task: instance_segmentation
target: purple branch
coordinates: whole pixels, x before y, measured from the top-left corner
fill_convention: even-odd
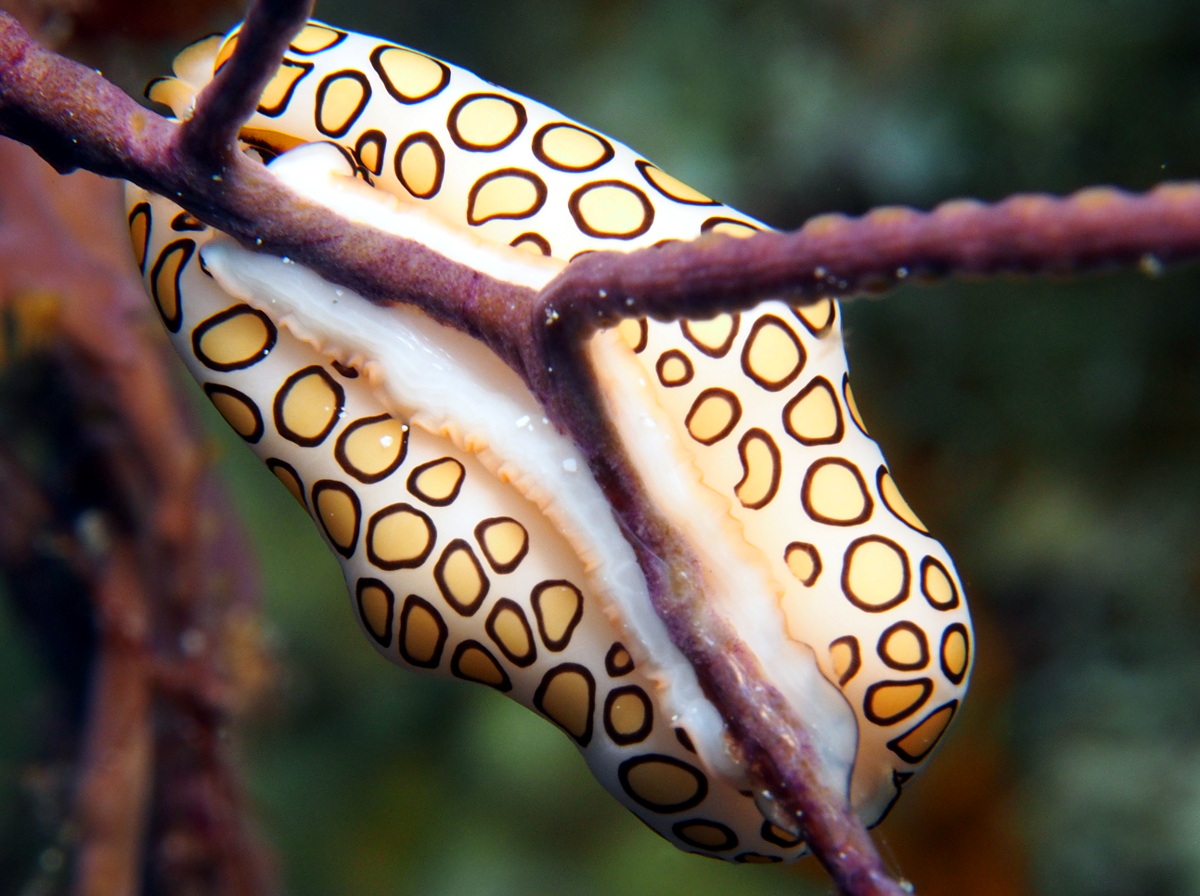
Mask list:
[[[844,896],[902,896],[906,892],[890,877],[865,828],[848,803],[847,795],[824,788],[812,732],[770,681],[768,672],[708,599],[707,566],[643,490],[640,476],[630,463],[618,431],[607,413],[583,345],[582,332],[590,322],[560,320],[557,326],[548,326],[543,312],[538,312],[531,327],[535,334],[525,359],[533,390],[550,417],[575,440],[623,527],[643,572],[656,614],[663,620],[670,637],[694,669],[705,694],[721,714],[734,750],[746,763],[755,789],[770,794],[777,824],[801,831],[812,853],[828,871]]]
[[[700,563],[639,488],[579,346],[589,332],[628,316],[697,317],[751,307],[763,298],[782,295],[795,302],[883,289],[905,278],[1012,272],[1078,273],[1143,259],[1180,260],[1200,256],[1200,186],[1165,186],[1142,196],[1093,189],[1065,199],[1020,196],[992,206],[971,202],[949,203],[930,213],[888,208],[855,220],[832,216],[815,219],[793,234],[761,234],[746,240],[713,237],[630,253],[593,253],[574,262],[541,294],[499,282],[415,244],[350,222],[283,189],[263,167],[230,149],[239,123],[252,111],[289,38],[307,15],[306,0],[266,0],[252,9],[237,50],[212,85],[202,92],[191,122],[179,126],[137,105],[94,72],[49,53],[32,41],[10,16],[0,13],[0,132],[29,144],[60,170],[82,167],[133,182],[175,200],[201,219],[248,245],[289,257],[380,303],[405,302],[485,342],[521,374],[557,424],[579,444],[637,550],[658,611],[723,716],[757,783],[772,793],[780,812],[803,826],[807,841],[845,894],[898,894],[904,891],[891,879],[844,797],[814,785],[811,734],[767,681],[756,659],[704,600]],[[547,327],[547,311],[558,312],[559,325]]]
[[[906,280],[1005,274],[1081,274],[1149,262],[1155,271],[1163,263],[1200,257],[1200,183],[1163,184],[1142,195],[1110,188],[1089,188],[1063,198],[1045,195],[1017,195],[991,205],[972,200],[947,201],[929,213],[898,207],[876,209],[857,219],[835,214],[818,216],[791,233],[764,233],[743,239],[715,236],[640,250],[633,253],[591,253],[570,264],[541,294],[546,311],[585,322],[590,329],[611,326],[623,318],[701,316],[751,308],[764,299],[783,296],[793,303],[811,302],[828,295],[844,297],[884,291]]]
[[[172,199],[209,224],[249,246],[301,261],[330,279],[381,303],[398,302],[418,305],[439,320],[480,338],[510,361],[516,356],[507,337],[509,308],[531,304],[533,291],[496,281],[467,266],[452,261],[420,245],[347,220],[281,186],[262,165],[236,153],[217,182],[211,171],[198,169],[178,145],[180,126],[140,106],[93,70],[47,51],[31,38],[10,15],[0,12],[0,133],[27,144],[62,173],[81,167],[103,175],[128,180]],[[217,96],[213,102],[244,108],[244,98]],[[231,92],[246,89],[230,80],[225,83]],[[205,141],[218,144],[221,138],[208,137]]]
[[[149,113],[95,71],[49,51],[30,38],[11,15],[0,11],[0,133],[26,143],[61,174],[83,168],[109,177],[127,177],[136,160],[150,160],[152,151],[167,144],[170,125],[159,116]],[[147,176],[161,165],[153,165]]]
[[[278,71],[280,61],[290,41],[306,22],[312,10],[313,0],[260,0],[252,4],[238,36],[238,44],[232,55],[200,93],[196,100],[194,115],[177,129],[175,141],[181,152],[191,157],[199,168],[210,165],[221,172],[237,154],[239,127],[254,113],[263,90]]]

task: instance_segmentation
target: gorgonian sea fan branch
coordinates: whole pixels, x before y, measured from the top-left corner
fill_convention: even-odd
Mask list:
[[[991,206],[968,199],[948,202],[928,213],[902,208],[880,209],[859,218],[821,215],[792,233],[764,233],[742,240],[717,236],[630,253],[594,252],[577,260],[543,291],[540,306],[590,330],[629,317],[678,318],[745,309],[767,296],[785,294],[796,302],[879,291],[907,278],[1018,273],[1080,274],[1154,258],[1168,263],[1200,257],[1200,186],[1181,183],[1163,185],[1143,195],[1096,187],[1067,197],[1015,196]],[[219,182],[176,161],[177,126],[140,106],[94,71],[48,51],[31,39],[10,15],[0,12],[0,132],[29,145],[62,172],[78,167],[127,180],[176,199],[198,217],[245,243],[298,261],[378,302],[414,302],[443,322],[483,339],[512,364],[521,352],[505,334],[528,328],[509,319],[514,307],[530,308],[530,291],[497,282],[416,244],[349,222],[292,194],[256,165],[235,156],[231,173]],[[230,79],[208,101],[227,109],[245,109],[245,86]],[[292,23],[306,6],[288,1],[265,24],[284,19]],[[223,138],[216,132],[207,141],[217,146]]]
[[[589,385],[593,379],[585,367],[575,367],[583,376],[575,385],[561,375],[567,371],[566,358],[556,350],[575,355],[579,343],[564,329],[546,331],[534,316],[530,325],[530,338],[516,328],[520,346],[542,345],[546,351],[534,355],[526,369],[542,373],[561,360],[560,375],[548,381],[535,377],[544,404],[579,444],[588,446],[594,469],[601,467],[614,474],[609,494],[629,527],[638,527],[637,542],[645,550],[641,565],[666,575],[650,584],[661,615],[699,668],[705,687],[730,720],[733,732],[762,786],[776,794],[777,810],[786,827],[793,827],[798,819],[820,857],[830,867],[844,892],[860,893],[895,892],[868,837],[843,796],[819,785],[818,761],[803,722],[794,716],[784,699],[766,684],[766,675],[755,658],[702,599],[703,564],[683,551],[667,528],[657,524],[649,498],[635,489],[621,490],[621,483],[633,482],[635,477],[608,467],[602,459],[621,455],[619,443]],[[509,303],[502,305],[509,324],[531,320],[520,309],[537,303]],[[572,408],[563,408],[556,400],[566,394],[574,396]],[[537,338],[551,333],[548,344]],[[241,39],[253,46],[244,30]],[[693,572],[691,579],[679,572]]]
[[[815,298],[826,292],[851,293],[899,278],[898,271],[933,274],[1003,270],[1081,271],[1095,264],[1155,253],[1165,257],[1192,257],[1198,252],[1194,188],[1184,201],[1184,235],[1176,241],[1155,241],[1135,225],[1135,209],[1104,209],[1098,237],[1053,204],[1043,216],[1018,207],[1007,217],[978,208],[983,225],[965,228],[961,219],[942,229],[922,226],[954,215],[888,211],[843,225],[820,219],[795,235],[755,237],[742,243],[718,238],[626,256],[597,253],[578,262],[535,305],[531,291],[510,288],[420,247],[348,223],[285,192],[261,168],[234,155],[217,183],[210,167],[176,166],[177,153],[155,151],[179,146],[182,130],[134,105],[123,120],[106,83],[86,71],[85,86],[100,102],[81,102],[70,94],[79,83],[52,59],[27,45],[21,53],[8,21],[0,20],[0,127],[37,145],[62,168],[80,163],[178,198],[190,211],[239,239],[291,257],[378,301],[414,302],[439,319],[486,341],[530,380],[543,403],[559,409],[555,420],[579,442],[588,442],[586,416],[596,409],[594,400],[559,406],[553,400],[563,381],[543,378],[554,345],[570,347],[590,329],[628,316],[692,317],[753,305],[760,297],[782,293]],[[834,867],[844,892],[897,892],[893,884],[870,885],[881,874],[877,857],[864,858],[836,832],[836,809],[816,794],[807,802],[788,768],[795,747],[769,745],[779,726],[762,701],[742,706],[728,699],[722,705],[761,781],[779,781],[779,801],[795,814],[804,814],[812,846]],[[184,155],[207,143],[209,158],[221,157],[231,124],[218,109],[243,110],[258,76],[247,75],[240,87],[233,76],[203,99]],[[694,605],[661,603],[668,626],[681,629],[696,625]],[[627,520],[650,518],[637,494],[627,494],[621,512]],[[754,682],[731,665],[713,669],[714,680],[726,675],[752,694]],[[567,325],[543,342],[547,310]],[[301,6],[279,4],[285,18]],[[88,118],[92,108],[98,111],[81,130],[76,117]],[[803,251],[795,246],[806,237],[816,242]],[[671,591],[669,583],[658,588],[661,597]],[[10,92],[9,85],[36,89]]]
[[[237,209],[237,203],[228,203],[228,197],[244,193],[252,197],[256,194],[269,193],[274,186],[269,177],[259,184],[259,171],[249,163],[236,160],[220,181],[211,181],[219,186],[211,190],[216,196],[207,195],[203,170],[198,174],[185,168],[155,168],[149,164],[149,177],[145,171],[137,171],[141,147],[126,143],[114,152],[112,146],[101,145],[95,156],[100,159],[99,165],[109,173],[120,173],[142,182],[148,181],[162,191],[174,193],[186,201],[186,197],[194,192],[202,204],[193,205],[195,213],[207,217],[214,205],[218,213],[223,212],[236,222],[243,217],[250,221],[250,216],[242,216]],[[854,859],[848,872],[837,873],[837,877],[848,880],[856,877],[887,882],[877,857],[870,848],[869,840],[842,800],[834,800],[830,803],[838,808],[832,813],[851,832],[848,838],[866,845],[866,852],[861,855],[859,850],[841,848],[847,839],[846,835],[833,838],[839,846],[837,850],[821,849],[823,843],[831,839],[830,835],[822,831],[819,826],[813,826],[810,836],[816,849],[830,856],[837,855],[832,861],[834,865],[847,866],[844,856],[850,856]],[[339,251],[339,241],[335,239],[317,238],[311,242],[334,255],[344,267],[335,278],[350,283],[363,277],[346,276],[344,268],[349,267],[353,270],[354,259],[372,258],[376,263],[398,252],[403,256],[403,247],[398,248],[391,247],[393,252],[368,251],[365,256]],[[481,297],[486,297],[487,278],[480,276],[449,286],[445,291],[452,296],[459,295],[466,304],[463,314],[469,314],[473,309],[477,312]],[[787,800],[786,776],[780,783],[781,794],[793,815],[817,816],[822,812],[821,794],[814,795],[816,800],[803,797]],[[153,115],[146,118],[154,122],[159,132],[160,144],[165,144],[178,139],[178,130],[171,131],[172,126]],[[748,689],[745,694],[752,694],[755,669],[736,670],[733,677]],[[381,289],[375,285],[365,291],[378,295],[382,293],[391,297],[408,295],[400,289]],[[75,134],[86,133],[90,125],[97,125],[97,131],[103,131],[103,121],[85,122],[83,129],[74,129],[68,140],[73,141],[78,139]],[[691,626],[705,627],[701,620],[676,619],[674,623],[675,628]],[[867,893],[889,891],[873,888],[855,886],[851,889],[843,886],[843,892]],[[686,615],[687,608],[666,606],[665,610],[669,613],[674,612],[678,615]],[[750,699],[750,711],[761,716],[763,708],[760,700],[757,705]],[[510,301],[496,306],[508,309],[511,320],[516,303]],[[404,280],[405,269],[402,264],[388,266],[394,271],[401,270],[400,281]],[[57,92],[56,99],[71,102],[67,92]],[[754,748],[754,744],[750,741],[747,753],[765,752]],[[262,201],[247,203],[260,210],[264,207]],[[66,119],[75,119],[74,112],[68,107]],[[120,166],[113,166],[113,154],[122,161]],[[746,723],[734,726],[740,731],[748,730]],[[736,644],[732,644],[732,654],[740,655]],[[39,62],[50,61],[50,57],[44,55],[39,57]],[[132,175],[119,168],[123,167],[135,169]],[[102,90],[106,87],[101,81],[95,85]],[[252,232],[264,232],[251,224]],[[240,234],[245,239],[250,235],[241,230]],[[228,214],[228,205],[232,205],[233,214]],[[778,725],[771,725],[772,731],[778,731]],[[731,714],[736,717],[735,708],[731,706]],[[240,230],[236,227],[228,227],[236,233]],[[749,672],[750,681],[746,681],[745,672]],[[152,145],[147,155],[154,155]],[[293,224],[298,215],[293,214],[291,219]],[[162,153],[162,157],[169,157],[172,153]],[[269,244],[274,241],[268,238],[263,242]],[[123,97],[113,97],[114,100],[123,101]],[[300,216],[308,210],[301,207]],[[245,168],[244,172],[237,170],[238,166]],[[136,115],[146,114],[137,109]],[[806,776],[801,775],[801,785]],[[306,235],[311,238],[311,229]],[[783,762],[787,761],[786,750]],[[359,242],[359,252],[363,251]],[[470,331],[474,327],[465,327]],[[157,179],[161,185],[155,183]]]
[[[177,129],[176,142],[181,152],[188,153],[199,162],[206,161],[223,167],[237,155],[237,140],[239,127],[253,113],[263,89],[274,75],[288,43],[308,19],[312,9],[312,0],[262,0],[251,5],[242,29],[243,39],[226,64],[197,98],[194,114]]]
[[[760,805],[774,814],[777,823],[786,828],[800,827],[809,848],[838,885],[838,892],[850,896],[898,896],[905,892],[888,874],[870,836],[844,795],[822,784],[821,765],[809,726],[771,683],[766,669],[707,598],[706,563],[688,546],[646,493],[597,390],[597,378],[583,350],[579,326],[546,326],[543,314],[539,347],[526,359],[535,391],[554,420],[560,420],[581,449],[626,532],[648,584],[654,610],[667,626],[671,639],[691,663],[708,698],[717,706],[729,729],[729,737],[762,794]]]
[[[747,309],[769,296],[784,295],[798,304],[832,294],[844,297],[884,291],[906,280],[1006,274],[1080,275],[1149,261],[1153,264],[1194,259],[1200,252],[1200,183],[1165,183],[1141,195],[1106,187],[1085,189],[1068,196],[1017,195],[991,205],[972,200],[947,201],[928,213],[901,207],[876,209],[859,218],[822,214],[791,233],[764,233],[743,239],[716,236],[640,250],[631,254],[595,253],[578,259],[542,292],[546,313],[577,321],[586,328],[608,327],[625,318],[646,316],[661,320]]]
[[[0,12],[0,133],[29,145],[60,172],[83,168],[106,176],[124,179],[172,198],[200,219],[249,246],[293,258],[379,303],[414,303],[440,321],[484,340],[508,361],[514,357],[504,324],[513,307],[528,305],[533,291],[495,280],[415,243],[351,222],[285,188],[260,165],[236,153],[216,181],[210,164],[195,166],[176,147],[181,127],[138,104],[93,70],[46,50],[30,37],[10,14]],[[216,97],[214,103],[243,108],[241,99]],[[245,86],[227,82],[226,90],[234,92]],[[219,146],[220,136],[206,141]]]

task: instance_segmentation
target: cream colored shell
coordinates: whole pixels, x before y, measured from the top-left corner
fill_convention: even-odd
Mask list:
[[[647,604],[644,582],[577,450],[554,432],[515,376],[476,344],[407,310],[380,309],[294,265],[239,249],[162,198],[129,188],[129,222],[150,295],[188,366],[218,409],[314,518],[344,568],[353,607],[371,643],[397,664],[492,685],[554,722],[578,745],[599,781],[649,825],[683,849],[736,861],[789,861],[804,851],[797,837],[763,820],[743,771],[724,748],[721,723]],[[949,557],[903,501],[857,412],[848,381],[836,301],[798,309],[768,301],[752,312],[670,324],[631,320],[590,345],[613,419],[650,495],[713,566],[713,599],[819,736],[827,774],[870,824],[880,819],[941,738],[965,691],[974,646],[962,590]],[[287,183],[347,215],[417,239],[499,278],[539,287],[575,254],[598,249],[629,249],[708,232],[751,233],[761,225],[681,184],[619,143],[444,62],[382,40],[312,23],[296,38],[242,137],[268,157],[288,151],[273,168]],[[182,114],[232,49],[234,37],[200,42],[178,56],[174,77],[153,83],[148,95]],[[345,152],[306,144],[332,140]]]

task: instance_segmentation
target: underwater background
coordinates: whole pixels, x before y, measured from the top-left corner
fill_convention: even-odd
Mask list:
[[[910,504],[955,557],[976,617],[978,652],[972,692],[933,761],[875,834],[887,860],[925,896],[1200,894],[1200,271],[1146,261],[1140,271],[1062,281],[1013,278],[901,288],[880,299],[855,299],[845,307],[846,336],[857,403]],[[950,5],[936,0],[683,0],[322,2],[317,17],[423,49],[542,102],[627,143],[688,184],[779,228],[795,228],[813,214],[899,204],[925,208],[955,196],[995,200],[1016,192],[1064,192],[1099,183],[1142,190],[1162,180],[1200,178],[1200,20],[1189,0],[991,0]],[[198,397],[212,445],[261,564],[265,639],[271,648],[270,681],[240,736],[247,785],[288,894],[379,896],[764,896],[829,893],[831,885],[810,859],[791,867],[737,867],[684,855],[657,838],[599,788],[564,735],[485,688],[426,679],[383,662],[357,631],[336,563],[301,510]],[[37,798],[45,776],[72,773],[46,764],[44,744],[64,706],[48,663],[0,599],[0,892],[29,895],[67,891],[48,854],[63,819]],[[163,4],[147,12],[114,6],[107,16],[156,15],[162,40],[116,27],[81,34],[67,49],[135,93],[191,38],[232,25],[239,10]]]

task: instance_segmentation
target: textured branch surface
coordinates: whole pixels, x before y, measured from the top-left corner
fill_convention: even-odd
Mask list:
[[[1163,184],[1142,195],[1109,188],[1089,188],[1067,197],[1022,194],[991,205],[971,200],[949,201],[926,213],[899,207],[877,209],[857,219],[835,214],[819,216],[792,233],[764,233],[748,238],[715,237],[645,249],[630,254],[592,253],[569,265],[542,295],[547,310],[594,327],[609,326],[626,317],[651,317],[664,320],[750,308],[766,297],[783,296],[797,304],[831,295],[846,297],[883,291],[907,280],[1006,274],[1076,275],[1136,264],[1153,274],[1166,262],[1194,259],[1200,252],[1200,185],[1193,183]]]
[[[198,141],[216,153],[197,166],[183,128],[140,106],[94,71],[46,50],[29,37],[12,17],[0,11],[0,133],[30,146],[61,172],[79,168],[130,181],[173,199],[202,220],[249,246],[298,260],[330,279],[377,301],[414,303],[441,320],[485,340],[509,360],[514,356],[503,333],[503,310],[532,301],[532,292],[496,281],[414,243],[348,221],[295,195],[281,185],[260,165],[237,153],[227,159],[220,150],[224,137],[218,135]],[[253,78],[241,83],[225,79],[221,93],[205,97],[223,108],[245,109]],[[264,40],[271,46],[282,46],[276,38],[261,38],[250,26],[268,27],[279,15],[249,21],[230,66]],[[308,5],[295,2],[288,20],[298,29]],[[201,110],[196,117],[212,120]]]
[[[250,246],[292,258],[377,302],[414,304],[437,319],[484,341],[521,374],[557,424],[578,443],[635,545],[659,613],[679,648],[690,658],[760,786],[771,794],[780,812],[803,825],[807,840],[845,894],[900,894],[843,797],[813,787],[811,735],[768,684],[758,663],[703,599],[701,563],[682,545],[637,486],[624,461],[580,348],[588,333],[626,317],[701,317],[751,307],[765,298],[783,296],[795,302],[878,291],[908,278],[1011,273],[1075,274],[1129,263],[1185,260],[1200,256],[1200,186],[1167,185],[1141,196],[1106,189],[1084,191],[1068,198],[1018,197],[991,206],[967,201],[948,203],[929,213],[887,208],[858,219],[822,216],[792,234],[762,234],[743,240],[717,236],[630,253],[593,253],[573,262],[541,295],[494,280],[417,245],[347,221],[288,192],[261,167],[232,149],[237,124],[254,108],[261,85],[274,70],[286,41],[308,14],[307,0],[270,0],[254,6],[232,59],[200,98],[195,116],[182,127],[142,108],[95,73],[39,48],[10,17],[0,13],[0,132],[28,144],[61,171],[79,167],[128,180],[173,199],[206,222]]]
[[[219,175],[237,154],[237,142],[239,126],[254,112],[258,98],[275,73],[288,43],[308,18],[312,9],[312,0],[261,0],[250,7],[242,32],[246,45],[254,51],[235,53],[197,97],[195,114],[178,127],[175,139],[180,151],[195,160],[197,166],[214,165],[214,173]]]
[[[607,416],[580,339],[570,326],[543,326],[541,346],[527,362],[530,369],[543,372],[534,378],[535,389],[550,414],[574,437],[627,533],[647,581],[652,601],[673,642],[687,658],[708,698],[721,712],[734,745],[746,762],[756,789],[776,812],[775,823],[789,829],[801,829],[811,850],[846,896],[900,896],[904,891],[889,877],[869,836],[843,794],[824,789],[812,732],[770,682],[768,673],[708,599],[706,562],[687,546],[641,488],[638,473],[629,466],[617,431]]]

